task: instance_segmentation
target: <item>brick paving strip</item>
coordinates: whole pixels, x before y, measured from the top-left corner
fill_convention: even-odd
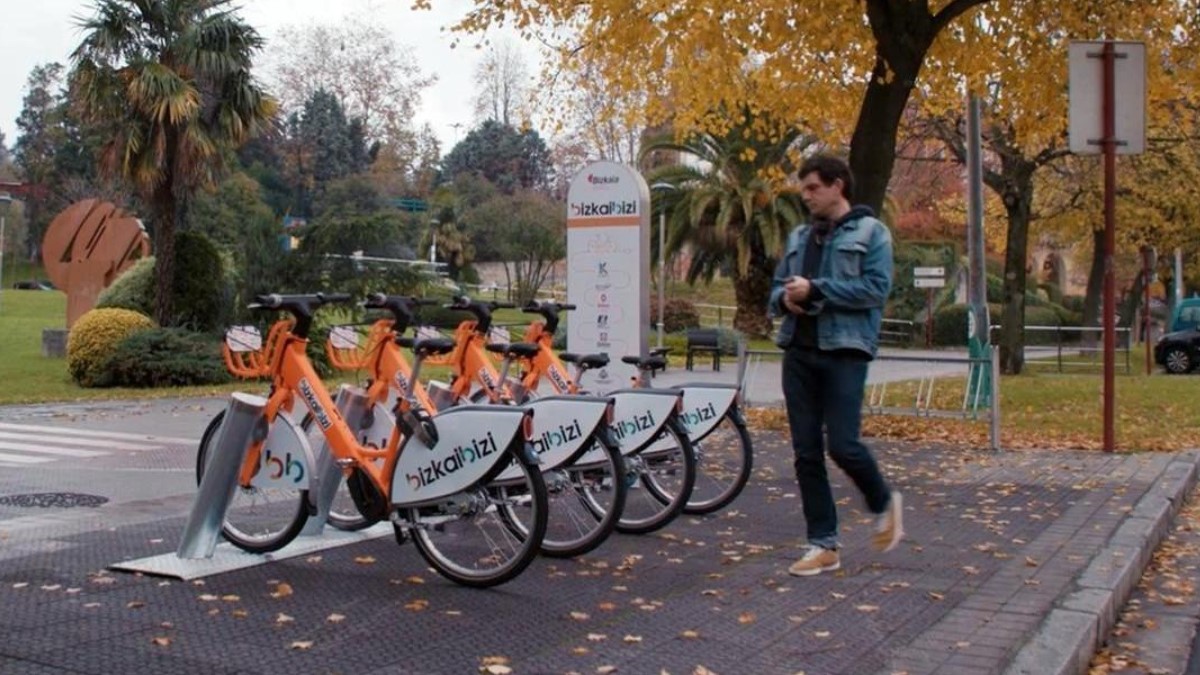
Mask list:
[[[82,532],[51,527],[4,532],[5,519],[26,515],[0,506],[0,548],[14,547],[19,553],[0,557],[0,673],[469,673],[502,661],[515,673],[863,673],[1081,673],[1196,477],[1197,453],[1117,455],[1065,452],[992,453],[876,443],[885,470],[905,495],[907,540],[893,553],[877,555],[866,546],[872,521],[840,472],[832,468],[844,529],[843,570],[802,580],[786,576],[786,566],[800,555],[802,520],[786,437],[776,432],[755,432],[756,472],[746,492],[727,512],[706,518],[683,517],[655,536],[616,536],[585,559],[537,562],[517,580],[491,592],[457,588],[427,570],[414,550],[383,539],[188,583],[103,572],[108,563],[174,550],[186,511],[177,501],[164,502],[162,517]]]

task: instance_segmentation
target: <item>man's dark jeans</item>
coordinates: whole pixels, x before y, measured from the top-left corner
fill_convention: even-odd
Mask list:
[[[808,543],[827,548],[837,548],[838,518],[826,468],[823,425],[828,435],[828,451],[831,458],[851,479],[863,495],[870,512],[878,514],[884,511],[890,499],[890,491],[871,452],[860,442],[861,410],[868,365],[864,357],[845,352],[828,352],[793,347],[785,351],[783,370],[783,386],[795,458],[794,464],[806,520]]]

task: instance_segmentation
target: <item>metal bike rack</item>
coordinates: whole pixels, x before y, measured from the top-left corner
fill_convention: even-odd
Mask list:
[[[316,515],[309,518],[299,536],[316,536],[321,534],[326,524],[331,506],[343,477],[341,468],[336,464],[336,459],[329,449],[327,440],[323,439],[316,453],[314,476],[316,485],[315,496]],[[361,388],[343,384],[337,392],[336,405],[344,420],[351,429],[358,429],[367,410],[368,399],[365,392]]]
[[[238,392],[232,395],[212,449],[177,552],[178,557],[184,559],[212,558],[219,540],[225,513],[237,488],[237,479],[243,457],[254,440],[255,433],[266,433],[261,427],[262,414],[267,402],[266,398]]]

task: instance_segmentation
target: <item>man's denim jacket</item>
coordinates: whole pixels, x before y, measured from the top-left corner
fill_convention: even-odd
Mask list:
[[[892,237],[887,227],[864,208],[856,207],[850,218],[836,227],[824,247],[818,275],[810,280],[823,296],[808,307],[806,312],[817,317],[818,349],[823,350],[858,349],[874,357],[877,351],[883,308],[891,289],[893,270]],[[801,225],[790,234],[784,255],[775,272],[769,302],[770,314],[784,317],[775,341],[783,349],[791,345],[797,318],[784,308],[781,301],[785,284],[790,277],[800,275],[806,248],[812,233],[811,226]]]

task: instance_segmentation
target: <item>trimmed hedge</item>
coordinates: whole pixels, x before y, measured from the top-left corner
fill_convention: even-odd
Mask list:
[[[70,331],[67,346],[67,361],[68,371],[74,381],[84,387],[105,386],[106,375],[105,364],[121,342],[130,336],[156,327],[154,321],[147,316],[132,310],[112,308],[97,308],[86,313],[77,320]]]
[[[175,328],[159,328],[134,333],[120,342],[104,363],[100,386],[155,387],[218,384],[232,380],[222,358],[220,340],[211,336]]]

